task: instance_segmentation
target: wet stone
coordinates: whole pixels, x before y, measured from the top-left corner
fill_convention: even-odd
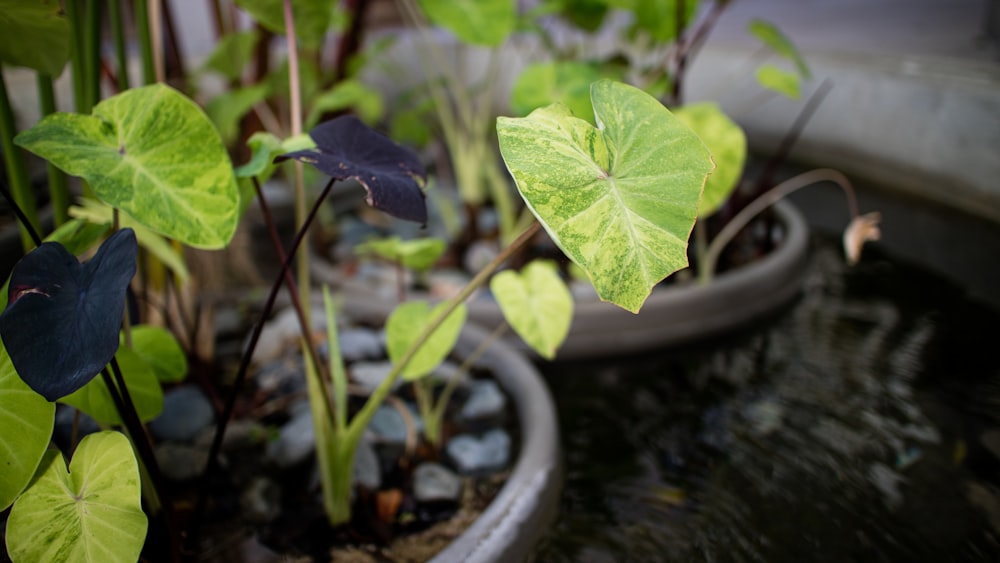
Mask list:
[[[163,442],[155,447],[154,454],[161,471],[166,478],[175,481],[185,481],[200,477],[207,464],[208,456],[207,448],[172,442]]]
[[[255,371],[254,376],[258,389],[268,394],[293,394],[305,390],[306,385],[302,357],[296,356],[277,359],[261,366]]]
[[[267,448],[267,456],[280,467],[289,467],[303,461],[314,451],[315,445],[314,430],[311,412],[307,408],[301,410],[294,416],[280,429],[278,438],[269,444]]]
[[[413,479],[413,487],[415,499],[419,502],[448,501],[458,501],[460,497],[462,484],[459,476],[444,466],[437,463],[427,462],[421,464],[414,470]]]
[[[359,362],[352,365],[349,372],[351,379],[370,394],[389,374],[392,368],[391,362],[385,361],[377,362]],[[395,388],[400,385],[401,381],[396,383]]]
[[[463,434],[455,437],[448,442],[446,449],[448,457],[453,463],[459,472],[463,474],[473,474],[501,469],[507,464],[510,458],[511,440],[509,435],[503,429],[493,429],[479,437],[468,434]]]
[[[352,471],[353,480],[355,484],[362,486],[370,490],[375,490],[379,488],[382,482],[381,475],[380,460],[372,444],[365,440],[361,440],[356,451]]]
[[[279,485],[265,477],[258,476],[249,483],[240,496],[240,505],[246,518],[252,522],[263,523],[271,522],[281,514],[281,489]]]
[[[384,356],[382,341],[378,332],[368,329],[355,328],[339,331],[338,338],[341,355],[345,362],[354,362],[379,358]]]
[[[408,430],[407,423],[399,409],[391,405],[382,405],[374,413],[368,427],[378,443],[392,445],[403,445],[406,441]],[[423,430],[423,421],[413,407],[408,406],[409,415],[415,427],[414,431],[418,433]]]
[[[470,386],[469,396],[462,408],[461,413],[462,419],[468,421],[478,421],[500,417],[506,406],[506,398],[497,383],[492,380],[476,380]]]
[[[212,424],[214,417],[214,411],[210,402],[198,388],[193,386],[181,386],[165,392],[162,413],[148,425],[151,432],[157,439],[165,441],[192,442],[201,432],[205,428]]]

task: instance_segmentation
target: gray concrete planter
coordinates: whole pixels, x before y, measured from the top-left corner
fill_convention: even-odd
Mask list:
[[[639,313],[635,315],[610,304],[596,301],[577,303],[569,335],[558,353],[558,360],[581,359],[622,355],[691,342],[738,328],[764,316],[790,301],[800,290],[808,248],[809,229],[801,214],[788,202],[780,202],[774,206],[778,218],[785,227],[785,240],[775,251],[763,258],[744,267],[718,275],[706,287],[692,283],[655,289]],[[469,303],[469,316],[472,321],[487,327],[497,326],[503,318],[495,302],[481,300]],[[525,345],[518,340],[515,345],[525,349]]]
[[[526,356],[501,341],[492,343],[476,364],[489,370],[514,403],[521,435],[521,443],[517,459],[506,482],[486,509],[472,525],[432,560],[437,563],[464,562],[500,563],[525,560],[555,517],[559,502],[563,480],[557,416],[553,399],[539,372]],[[346,313],[357,319],[384,319],[384,307],[373,301],[347,299],[344,306]],[[468,323],[461,334],[455,350],[460,357],[468,356],[489,336],[485,331]]]
[[[596,301],[577,302],[569,335],[557,354],[557,360],[571,360],[626,355],[695,341],[730,331],[757,320],[789,302],[800,290],[808,247],[809,229],[800,212],[789,202],[780,201],[773,208],[785,231],[784,242],[767,256],[744,267],[718,275],[706,286],[690,283],[656,288],[637,316],[608,303]],[[393,287],[381,292],[371,286],[343,278],[337,268],[317,258],[312,266],[316,278],[341,287],[350,301],[367,302],[375,309],[381,308],[387,314],[393,303]],[[496,302],[489,299],[473,299],[468,304],[469,320],[489,330],[505,321]],[[513,334],[505,340],[512,346],[530,354],[530,348]]]

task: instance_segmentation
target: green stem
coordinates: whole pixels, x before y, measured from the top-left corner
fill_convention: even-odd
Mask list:
[[[150,21],[147,0],[134,0],[135,24],[139,46],[142,69],[143,84],[149,85],[156,82],[156,71],[154,59],[152,40],[150,30]]]
[[[101,67],[100,49],[101,45],[101,20],[103,2],[96,0],[91,0],[86,4],[85,27],[83,31],[84,51],[84,74],[85,81],[84,96],[85,104],[82,113],[89,113],[93,107],[100,99]]]
[[[0,64],[0,146],[2,150],[13,197],[24,213],[30,225],[21,225],[21,237],[25,253],[35,247],[30,235],[31,229],[39,232],[39,223],[37,205],[24,160],[24,154],[21,149],[15,146],[13,141],[17,131],[12,108]]]
[[[541,224],[536,221],[512,243],[503,250],[460,291],[447,301],[417,336],[398,362],[394,363],[391,371],[369,397],[361,409],[352,420],[345,438],[350,443],[357,444],[376,410],[386,398],[408,364],[424,345],[431,335],[436,331],[449,315],[469,298],[475,290],[485,285],[491,276],[499,267],[524,246],[541,230]]]
[[[833,169],[816,169],[798,175],[783,182],[754,199],[727,223],[709,245],[705,255],[705,268],[700,271],[700,282],[705,283],[711,280],[720,254],[727,244],[757,215],[787,195],[800,189],[822,181],[829,181],[838,185],[844,192],[852,219],[858,216],[858,208],[853,188],[848,178],[842,173]]]
[[[301,82],[299,67],[299,60],[293,9],[291,0],[283,0],[283,12],[286,31],[286,41],[288,52],[289,76],[290,116],[291,135],[295,137],[302,133]],[[311,303],[311,291],[309,257],[310,252],[308,236],[302,240],[302,246],[297,257],[297,278],[304,281],[299,284],[301,302]],[[295,220],[297,225],[302,225],[307,212],[303,165],[299,160],[293,162],[294,170],[294,190]],[[306,309],[306,321],[309,322],[310,311]]]
[[[85,64],[85,54],[83,38],[83,20],[81,16],[82,0],[66,0],[64,4],[65,11],[70,30],[70,58],[72,73],[72,82],[74,98],[74,106],[77,113],[88,113],[90,109],[86,105],[86,98],[87,84]]]
[[[509,330],[509,325],[505,320],[481,342],[473,352],[466,357],[453,377],[449,379],[434,405],[426,413],[422,412],[425,425],[425,437],[437,448],[440,444],[442,423],[447,406],[454,391],[459,383],[483,354],[500,338]]]
[[[130,84],[128,69],[127,51],[126,47],[125,30],[122,17],[120,0],[113,0],[108,3],[110,26],[113,36],[115,51],[117,70],[117,86],[119,91],[124,91],[128,89]]]
[[[46,161],[46,166],[51,205],[53,210],[55,226],[61,225],[68,220],[68,211],[71,197],[69,191],[67,177],[65,173],[50,162]],[[37,77],[38,94],[42,116],[48,115],[56,111],[56,105],[53,84],[51,76],[39,73]]]

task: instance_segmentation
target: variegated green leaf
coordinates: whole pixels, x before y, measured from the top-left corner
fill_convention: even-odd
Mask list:
[[[703,186],[713,166],[708,149],[694,133],[651,96],[634,87],[604,79],[592,85],[591,94],[597,127],[571,115],[562,103],[536,110],[524,118],[499,118],[497,124],[501,153],[526,203],[564,253],[587,272],[600,298],[637,313],[653,287],[672,272],[687,266],[687,240],[694,223]]]
[[[704,189],[698,213],[698,217],[707,217],[714,213],[729,197],[741,179],[747,154],[747,143],[745,134],[740,126],[734,122],[712,101],[686,105],[676,109],[673,113],[692,129],[708,147],[717,168],[710,174]]]

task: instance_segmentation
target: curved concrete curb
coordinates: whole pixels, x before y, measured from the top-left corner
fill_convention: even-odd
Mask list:
[[[757,319],[790,301],[800,290],[808,248],[809,230],[801,214],[788,202],[780,202],[774,206],[778,219],[786,226],[786,238],[782,245],[766,257],[742,268],[718,275],[707,287],[693,283],[655,289],[637,316],[605,302],[576,303],[569,335],[558,353],[557,360],[581,359],[621,355],[686,343],[728,331]],[[493,301],[476,301],[469,304],[469,319],[485,327],[497,326],[502,320],[502,313]],[[527,346],[518,340],[516,346],[526,350]]]

